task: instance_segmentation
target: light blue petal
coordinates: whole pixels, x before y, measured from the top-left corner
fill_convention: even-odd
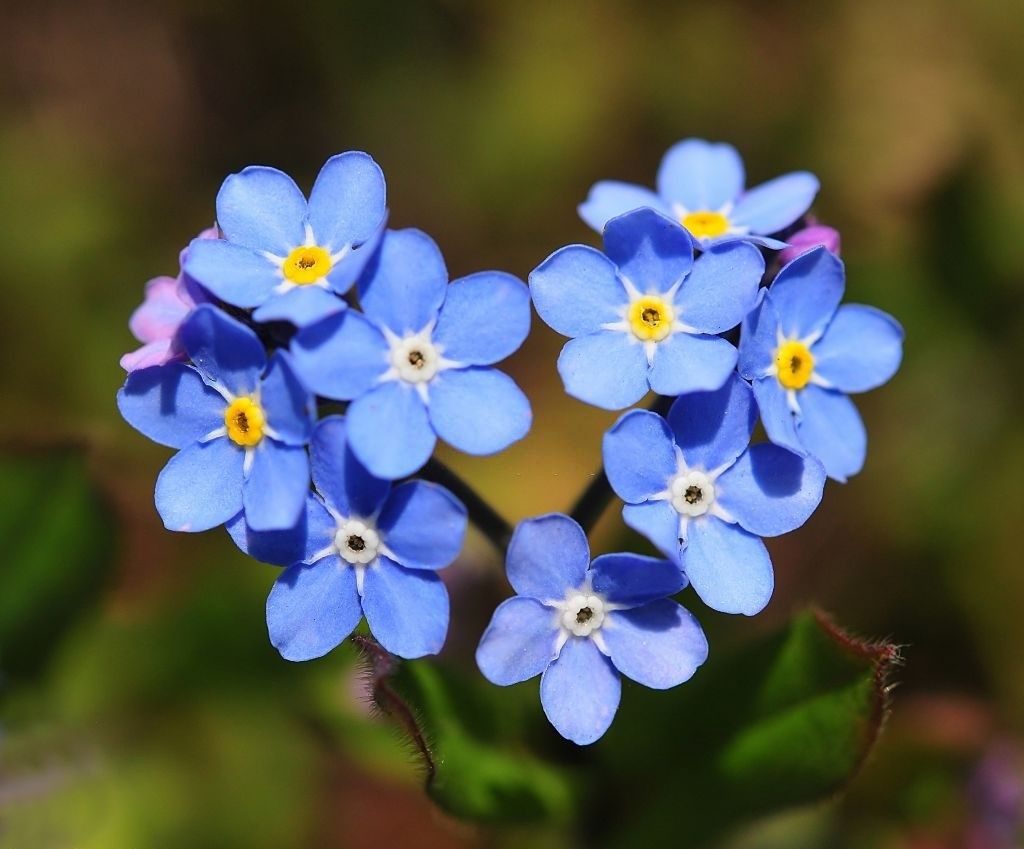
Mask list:
[[[267,623],[271,642],[285,659],[295,661],[311,660],[327,654],[352,633],[362,617],[354,570],[335,555],[310,564],[295,564],[282,573],[273,586],[266,605]]]
[[[824,468],[817,460],[799,455],[769,442],[753,446],[716,480],[715,499],[744,529],[760,536],[775,536],[792,531],[803,525],[820,503],[826,476]]]
[[[686,581],[677,564],[663,559],[623,553],[601,555],[594,560],[591,569],[593,589],[612,603],[629,607],[637,607],[677,593],[685,587]]]
[[[743,322],[739,345],[738,372],[749,381],[763,377],[771,371],[775,364],[775,351],[777,347],[780,324],[772,303],[765,297],[767,290],[762,288],[758,296],[759,302]]]
[[[266,365],[266,355],[263,345],[251,329],[211,305],[201,305],[194,310],[179,329],[179,338],[202,377],[209,383],[220,385],[236,396],[251,395],[258,387],[260,377]]]
[[[739,324],[755,306],[761,279],[765,267],[763,257],[758,249],[745,242],[730,242],[707,249],[695,263],[693,269],[676,295],[677,320],[703,333],[715,334],[727,331]]]
[[[375,258],[387,228],[387,213],[379,225],[366,241],[350,250],[333,265],[327,276],[327,281],[331,289],[338,294],[344,294],[349,291],[359,278],[368,264]]]
[[[797,421],[797,431],[799,439],[805,450],[823,463],[829,477],[842,482],[862,469],[866,458],[867,436],[863,422],[853,402],[845,394],[811,385],[800,392],[799,398],[801,413]]]
[[[713,516],[704,516],[690,522],[688,544],[682,556],[683,569],[695,591],[706,605],[721,612],[753,615],[761,611],[768,603],[773,592],[774,580],[772,565],[763,541],[734,524],[729,524]]]
[[[411,659],[438,653],[444,645],[449,621],[449,600],[446,588],[435,572],[424,570],[403,568],[384,557],[379,557],[367,569],[364,580],[363,608],[371,633],[386,650],[400,657]]]
[[[605,323],[621,321],[629,299],[627,293],[618,277],[614,264],[601,252],[585,245],[569,245],[553,253],[529,275],[529,285],[535,308],[543,321],[561,335],[575,337],[599,331]]]
[[[522,282],[511,274],[495,271],[485,271],[454,281],[449,285],[433,336],[433,341],[442,347],[444,358],[466,365],[490,365],[506,358],[516,351],[527,337],[530,326],[530,292]]]
[[[762,423],[769,440],[775,444],[802,454],[807,453],[797,433],[796,417],[790,408],[787,399],[787,392],[779,383],[775,376],[754,380],[752,387]]]
[[[389,349],[385,338],[373,324],[355,310],[347,310],[300,330],[293,339],[290,348],[294,369],[306,386],[319,395],[342,400],[351,400],[369,391],[389,368],[388,355]]]
[[[668,689],[689,680],[708,657],[708,642],[699,624],[693,615],[677,603],[668,599],[662,599],[634,609],[610,612],[600,629],[613,664],[622,674],[640,684],[655,689]]]
[[[547,667],[542,676],[540,690],[542,706],[547,717],[559,734],[578,745],[588,745],[599,739],[610,727],[618,707],[621,694],[621,681],[610,660],[603,655],[589,638],[572,637],[562,648],[558,658]]]
[[[260,387],[260,403],[264,411],[267,423],[273,430],[276,438],[289,445],[305,445],[311,436],[315,413],[314,399],[294,373],[290,358],[286,352],[278,350],[272,355],[269,367]]]
[[[815,359],[815,373],[843,392],[864,392],[886,383],[898,370],[902,358],[903,328],[891,316],[870,306],[850,304],[839,308],[821,340],[811,349]]]
[[[221,395],[206,385],[195,370],[181,364],[173,363],[132,372],[117,396],[118,409],[130,425],[155,442],[174,448],[183,448],[224,425],[225,401]]]
[[[429,417],[434,430],[439,437],[458,449],[474,455],[488,455],[500,451],[527,435],[533,420],[529,402],[525,395],[508,375],[493,368],[475,367],[474,368],[445,370],[431,382],[429,392]]]
[[[315,428],[311,443],[311,472],[314,485],[327,504],[343,517],[371,518],[376,515],[390,491],[391,485],[389,481],[373,476],[357,458],[348,443],[345,418],[334,415],[321,420]]]
[[[242,509],[243,463],[243,451],[225,436],[205,443],[195,443],[183,449],[170,460],[157,478],[155,493],[156,507],[166,527],[173,531],[196,532],[207,530],[229,521]]]
[[[590,561],[590,553],[586,535],[577,522],[562,514],[549,514],[519,522],[507,550],[506,565],[508,580],[518,594],[540,600],[562,600],[568,590],[582,586]]]
[[[287,321],[298,327],[303,327],[346,309],[347,305],[340,297],[319,286],[311,285],[298,287],[281,294],[273,294],[253,312],[253,319],[258,322]]]
[[[257,251],[268,251],[283,257],[293,248],[304,243],[304,222],[307,208],[305,197],[290,177],[277,169],[263,166],[251,166],[226,178],[217,196],[217,224],[227,240]]]
[[[496,609],[476,651],[476,662],[481,672],[491,683],[501,686],[516,684],[541,674],[555,656],[555,648],[558,631],[556,611],[531,598],[513,597],[505,601]]]
[[[243,486],[243,502],[246,523],[253,529],[259,531],[285,530],[294,526],[302,515],[309,490],[310,473],[308,456],[304,447],[285,445],[265,437],[256,448],[251,470]]]
[[[727,234],[720,237],[701,240],[702,246],[705,250],[715,246],[738,241],[774,250],[782,250],[787,247],[787,243],[781,240],[755,234]]]
[[[241,551],[261,562],[282,566],[286,566],[302,561],[306,561],[329,546],[333,542],[336,526],[334,520],[318,499],[311,495],[306,498],[306,508],[295,527],[278,531],[255,531],[245,523],[244,513],[240,513],[225,525],[229,535]]]
[[[717,211],[740,195],[744,187],[745,177],[743,162],[738,153],[731,145],[720,143],[711,143],[698,139],[687,139],[676,144],[667,151],[662,160],[657,177],[658,194],[667,202],[680,204],[689,211]]]
[[[350,151],[330,157],[322,168],[315,182],[309,198],[308,217],[316,243],[334,253],[349,244],[362,242],[371,237],[385,215],[385,179],[380,167],[367,153]]]
[[[226,303],[245,308],[256,307],[268,299],[282,280],[279,267],[263,256],[246,247],[221,240],[195,239],[190,246],[183,271],[211,293]]]
[[[358,284],[361,307],[371,319],[388,327],[399,336],[419,332],[435,319],[445,298],[448,281],[447,272],[441,252],[435,242],[423,232],[415,229],[388,230],[384,237],[379,251],[367,267]]]
[[[843,262],[824,247],[817,247],[803,254],[783,267],[768,291],[767,300],[771,303],[786,338],[803,339],[823,332],[837,310],[845,288]]]
[[[693,469],[711,471],[731,463],[748,447],[757,419],[757,414],[751,390],[739,377],[733,375],[717,391],[688,394],[679,398],[673,403],[668,415],[668,424],[688,466]]]
[[[628,504],[624,506],[622,513],[625,524],[644,536],[668,558],[679,563],[684,542],[680,532],[680,516],[667,500],[659,500],[634,505]]]
[[[602,331],[569,340],[563,348],[558,360],[558,370],[568,394],[587,403],[606,409],[614,410],[628,407],[640,400],[649,390],[648,365],[643,346],[621,331]]]
[[[384,505],[377,523],[384,542],[395,561],[406,568],[419,569],[439,569],[450,565],[461,551],[467,527],[467,511],[461,502],[445,488],[433,483],[415,480],[400,485],[393,490]]]
[[[677,466],[673,436],[664,419],[655,413],[644,410],[633,410],[623,415],[603,437],[602,450],[605,473],[612,488],[619,497],[630,503],[642,502],[665,489],[677,470]]]
[[[357,398],[350,406],[347,415],[348,439],[354,453],[372,475],[387,479],[395,479],[411,475],[420,469],[433,452],[436,439],[426,408],[415,390],[410,386],[392,380]]]
[[[748,191],[739,198],[731,215],[732,223],[736,226],[749,228],[753,233],[770,234],[783,230],[803,215],[811,206],[820,186],[818,179],[808,172],[794,172],[771,180]]]
[[[677,221],[651,209],[640,209],[618,216],[607,223],[603,234],[605,251],[608,257],[618,268],[620,276],[629,281],[643,294],[665,293],[689,273],[693,265],[694,244],[689,234]]]
[[[593,185],[586,200],[578,206],[578,213],[584,222],[600,234],[608,221],[615,217],[636,209],[647,207],[668,213],[671,211],[656,193],[646,187],[618,181],[601,181]]]
[[[720,337],[708,335],[693,335],[683,332],[677,332],[657,344],[649,375],[650,386],[659,395],[672,396],[693,392],[719,389],[734,372],[737,359],[737,349],[728,341]]]

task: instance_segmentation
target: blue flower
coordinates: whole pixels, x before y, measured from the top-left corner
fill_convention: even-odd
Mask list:
[[[604,231],[605,254],[584,245],[572,245],[556,251],[529,275],[534,304],[541,318],[556,331],[571,338],[561,352],[557,366],[568,394],[605,409],[621,409],[636,403],[651,389],[665,396],[719,388],[736,367],[737,351],[731,343],[715,335],[737,326],[754,306],[765,262],[753,245],[735,242],[711,248],[694,261],[692,240],[679,225],[653,210],[639,210],[611,220]]]
[[[365,616],[372,634],[388,652],[409,659],[439,652],[445,640],[449,616],[449,595],[435,571],[451,564],[461,549],[467,525],[466,509],[449,491],[435,484],[413,480],[392,488],[391,483],[372,476],[354,456],[348,444],[345,419],[334,415],[318,422],[311,441],[312,475],[317,494],[308,496],[304,520],[292,532],[256,533],[239,518],[228,527],[239,548],[258,558],[288,566],[276,580],[267,602],[267,621],[271,641],[285,659],[299,661],[321,657],[342,642]]]
[[[902,356],[903,329],[891,316],[872,307],[853,304],[840,306],[845,287],[843,262],[823,248],[816,248],[795,259],[781,270],[760,304],[744,324],[740,346],[739,372],[751,382],[767,435],[775,443],[819,458],[831,478],[842,481],[861,470],[865,461],[867,440],[863,422],[847,393],[864,392],[884,384],[897,372]]]
[[[742,239],[775,249],[785,248],[785,243],[766,237],[788,227],[808,210],[818,191],[819,181],[809,172],[793,172],[744,192],[745,174],[743,162],[736,150],[728,144],[714,144],[698,139],[687,139],[676,144],[664,155],[657,176],[657,193],[639,185],[613,181],[601,181],[593,186],[586,201],[579,206],[579,214],[588,225],[600,232],[612,218],[641,207],[656,209],[681,223],[705,248],[725,240]]]
[[[350,151],[328,159],[314,185],[308,202],[291,178],[277,169],[254,165],[226,178],[217,197],[217,221],[224,240],[192,242],[185,264],[184,271],[222,301],[239,307],[256,308],[253,316],[256,321],[286,320],[301,327],[347,307],[338,296],[349,289],[372,256],[385,222],[385,181],[378,164],[366,153]]]
[[[588,543],[582,528],[566,515],[552,514],[523,521],[516,529],[507,552],[507,576],[517,595],[498,606],[475,655],[481,672],[493,683],[504,687],[541,675],[540,698],[548,719],[562,736],[582,746],[598,740],[610,726],[620,701],[620,673],[641,684],[656,689],[666,689],[687,681],[708,656],[708,645],[700,626],[691,614],[668,597],[684,588],[685,580],[677,566],[667,561],[625,553],[602,555],[591,563]]]
[[[263,531],[293,527],[301,514],[310,479],[309,462],[305,447],[313,425],[313,399],[295,376],[286,353],[277,351],[268,362],[264,348],[252,330],[208,304],[197,307],[178,331],[178,338],[194,366],[174,363],[132,372],[118,395],[119,410],[130,425],[158,443],[180,450],[167,464],[156,481],[156,506],[167,528],[180,531],[202,531],[224,523],[244,509],[248,524]]]
[[[509,376],[489,366],[517,351],[530,329],[529,293],[524,284],[512,275],[494,271],[482,272],[448,283],[447,270],[437,245],[424,232],[411,229],[386,232],[378,253],[359,282],[360,302],[365,315],[352,309],[299,331],[291,346],[297,372],[311,389],[322,396],[352,402],[347,411],[348,437],[355,455],[375,476],[393,479],[413,474],[431,456],[438,437],[467,453],[481,455],[498,452],[527,434],[532,419],[529,401]]]
[[[627,413],[604,435],[603,452],[606,473],[613,490],[627,503],[623,510],[624,522],[650,539],[661,551],[678,562],[698,595],[711,607],[722,612],[752,615],[764,608],[771,596],[774,582],[772,564],[761,537],[783,534],[801,526],[820,503],[826,473],[819,462],[767,442],[747,447],[757,418],[751,388],[735,375],[718,391],[685,395],[675,401],[666,420],[653,412],[638,410]]]

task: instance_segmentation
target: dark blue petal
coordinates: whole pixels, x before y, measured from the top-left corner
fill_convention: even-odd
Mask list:
[[[304,447],[286,445],[265,437],[256,448],[251,470],[243,486],[243,501],[246,523],[255,530],[262,531],[285,530],[294,526],[302,515],[309,489],[310,473],[308,456]]]
[[[348,310],[302,329],[294,338],[290,346],[295,371],[306,385],[319,395],[342,400],[351,400],[369,391],[389,368],[387,343],[378,329],[362,315],[354,310]]]
[[[555,656],[555,648],[558,635],[557,611],[544,606],[532,598],[514,597],[505,601],[496,609],[476,651],[476,662],[481,672],[490,682],[500,686],[506,686],[524,681],[542,673]]]
[[[780,323],[771,301],[765,297],[767,290],[761,289],[759,295],[759,302],[743,322],[739,346],[738,373],[748,380],[755,380],[768,374],[775,367],[775,351],[779,342]]]
[[[668,689],[689,680],[708,657],[708,642],[700,626],[692,614],[677,603],[668,599],[662,599],[635,609],[611,612],[606,617],[601,632],[613,663],[621,673],[640,684],[655,689]]]
[[[224,425],[225,401],[221,395],[206,385],[195,370],[180,364],[172,363],[131,372],[117,397],[119,411],[128,423],[153,441],[174,448],[183,448]]]
[[[665,490],[677,470],[677,464],[673,436],[662,416],[646,410],[633,410],[623,415],[604,436],[602,453],[606,476],[615,493],[626,502],[639,503]]]
[[[282,294],[273,294],[254,311],[253,318],[256,322],[287,321],[298,327],[303,327],[346,309],[346,303],[336,295],[318,286],[311,285],[294,288]]]
[[[693,392],[715,390],[721,387],[734,372],[737,359],[737,349],[728,341],[718,336],[693,334],[677,332],[657,344],[649,374],[650,387],[660,395],[673,396]]]
[[[731,215],[732,223],[739,227],[748,227],[753,233],[770,234],[783,230],[803,215],[810,207],[819,189],[819,181],[814,175],[807,172],[794,172],[771,180],[748,191],[739,198]]]
[[[764,267],[764,260],[759,250],[745,242],[730,242],[707,249],[695,263],[692,271],[684,282],[675,299],[678,321],[703,333],[715,334],[727,331],[739,324],[754,307]]]
[[[295,375],[289,356],[286,352],[278,350],[272,355],[269,367],[260,387],[260,403],[264,411],[267,423],[274,432],[276,438],[289,445],[303,445],[308,442],[312,431],[315,413],[314,399]]]
[[[390,380],[358,398],[350,406],[347,413],[348,440],[355,455],[372,474],[380,478],[395,479],[410,475],[418,471],[432,454],[436,441],[436,436],[429,420],[427,410],[416,391],[411,386]]]
[[[648,207],[667,213],[672,212],[656,193],[645,187],[618,181],[601,181],[593,185],[586,200],[578,206],[578,213],[584,222],[600,234],[608,221],[615,217],[636,209]]]
[[[197,282],[220,300],[238,307],[249,308],[258,306],[270,298],[282,279],[279,266],[247,247],[221,240],[196,239],[190,245],[184,269],[189,278]]]
[[[902,358],[903,329],[891,316],[873,307],[850,304],[840,307],[821,340],[814,346],[812,352],[815,359],[815,373],[843,392],[864,392],[882,385],[890,379],[898,369]]]
[[[412,229],[386,231],[379,251],[368,265],[358,285],[361,306],[371,319],[386,326],[399,336],[420,331],[437,318],[438,312],[445,298],[448,280],[446,267],[439,248],[431,238],[421,231]]]
[[[757,418],[751,390],[741,379],[733,374],[721,388],[713,392],[694,393],[678,398],[673,404],[668,416],[668,423],[689,467],[709,471],[731,464],[748,446]]]
[[[614,264],[601,252],[585,245],[570,245],[555,251],[529,275],[529,285],[534,305],[541,319],[559,334],[572,337],[598,332],[606,324],[622,320],[629,301],[628,294],[619,278]]]
[[[563,348],[558,360],[558,370],[568,394],[587,403],[606,409],[623,409],[639,401],[649,390],[648,365],[643,346],[624,332],[606,330],[569,340]]]
[[[677,564],[667,560],[631,554],[603,554],[594,560],[591,568],[592,584],[594,591],[605,597],[610,602],[630,607],[636,607],[675,594],[684,588],[686,582]]]
[[[866,458],[867,436],[863,422],[853,402],[845,394],[810,385],[799,393],[801,413],[797,420],[797,434],[804,449],[823,463],[829,477],[842,482],[862,469]]]
[[[518,594],[541,600],[562,600],[570,589],[579,588],[583,583],[591,560],[586,535],[577,522],[562,514],[549,514],[519,522],[507,550],[506,565],[509,582]]]
[[[241,551],[261,562],[282,566],[287,566],[300,561],[307,561],[333,543],[336,527],[334,520],[318,499],[311,495],[306,499],[306,508],[295,528],[277,531],[255,531],[246,524],[243,511],[226,524],[229,535]]]
[[[626,525],[643,535],[648,539],[667,557],[679,563],[683,542],[680,525],[680,516],[668,501],[660,500],[633,505],[629,504],[625,505],[622,512],[623,519]]]
[[[744,185],[745,177],[743,162],[736,150],[730,144],[710,143],[700,139],[686,139],[676,144],[666,152],[660,165],[657,177],[658,193],[666,202],[680,204],[688,211],[717,211],[740,195]]]
[[[170,460],[157,478],[155,494],[156,507],[168,530],[193,532],[205,531],[228,521],[242,509],[243,461],[243,450],[224,436],[205,443],[195,443],[183,449]]]
[[[482,367],[446,370],[429,384],[429,417],[434,430],[439,437],[460,450],[476,455],[486,455],[498,452],[524,437],[530,429],[532,414],[528,399],[509,376],[495,369]]]
[[[688,232],[676,221],[652,209],[639,209],[610,220],[606,225],[603,236],[606,255],[617,265],[620,276],[632,283],[643,294],[665,293],[687,275],[693,266],[694,243]]]
[[[389,493],[391,486],[389,481],[373,476],[357,458],[348,443],[345,419],[340,416],[330,416],[320,421],[315,428],[311,443],[311,469],[314,486],[331,508],[343,517],[371,518],[375,516]]]
[[[386,190],[384,176],[379,166],[367,153],[350,151],[332,157],[325,163],[315,182],[309,198],[308,217],[316,243],[334,253],[349,244],[362,242],[371,236],[384,218]]]
[[[451,282],[433,336],[433,341],[442,347],[444,357],[464,365],[490,365],[506,358],[516,351],[527,337],[530,325],[530,292],[522,282],[510,274],[488,270]]]
[[[283,257],[294,247],[303,244],[306,201],[302,193],[290,177],[277,169],[263,166],[250,166],[238,173],[230,175],[224,182],[217,196],[217,224],[228,240],[251,249],[270,252]]]
[[[206,381],[223,387],[236,396],[251,395],[257,389],[260,377],[266,365],[266,354],[263,346],[254,332],[243,324],[211,305],[201,305],[194,310],[179,329],[179,337],[195,366]]]
[[[559,734],[578,745],[588,745],[599,739],[611,725],[619,704],[621,693],[621,681],[612,664],[588,638],[571,637],[562,648],[558,658],[547,667],[542,676],[540,690],[542,706],[547,717]]]
[[[784,266],[768,290],[767,300],[771,302],[785,337],[789,339],[803,339],[823,333],[836,311],[842,298],[845,286],[843,263],[823,246],[808,251]]]
[[[682,556],[683,569],[695,591],[706,605],[721,612],[753,615],[761,611],[768,603],[773,592],[774,580],[772,565],[763,541],[734,524],[729,524],[713,516],[704,516],[690,522],[688,544]]]
[[[407,568],[418,569],[439,569],[450,565],[461,551],[467,527],[467,511],[461,502],[445,488],[433,483],[417,480],[404,483],[394,489],[384,505],[377,524],[385,544],[397,563]]]
[[[438,653],[444,645],[449,619],[449,601],[446,588],[435,572],[417,569],[406,569],[383,557],[378,557],[365,573],[363,596],[363,610],[372,634],[386,650],[400,657],[410,659]]]

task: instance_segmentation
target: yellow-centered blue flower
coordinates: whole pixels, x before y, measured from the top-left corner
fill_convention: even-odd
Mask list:
[[[294,284],[299,286],[312,284],[325,277],[330,271],[332,267],[332,259],[328,251],[318,246],[302,246],[294,249],[289,253],[282,265],[282,272],[287,280]]]
[[[811,380],[813,373],[815,359],[807,345],[799,341],[791,340],[783,343],[776,349],[775,360],[778,379],[781,385],[787,389],[803,389]]]
[[[660,341],[664,339],[671,333],[675,317],[672,305],[662,297],[655,295],[645,295],[635,299],[630,305],[627,318],[632,333],[639,339],[643,341]]]
[[[251,397],[241,397],[234,400],[226,409],[224,417],[228,437],[238,445],[246,447],[256,446],[263,438],[266,419],[263,410]]]

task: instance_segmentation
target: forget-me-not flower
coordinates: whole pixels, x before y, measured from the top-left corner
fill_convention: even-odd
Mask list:
[[[821,246],[801,255],[782,269],[756,309],[744,323],[740,346],[739,372],[752,383],[766,433],[773,442],[819,458],[831,478],[842,481],[862,470],[866,455],[866,430],[855,406],[846,393],[866,392],[887,382],[896,372],[902,359],[903,328],[891,316],[875,308],[856,304],[840,305],[845,287],[843,262]]]
[[[545,715],[562,736],[580,745],[592,744],[608,730],[617,711],[621,692],[620,673],[641,684],[656,689],[666,689],[687,681],[708,656],[708,644],[700,626],[690,613],[669,597],[684,588],[685,580],[675,563],[626,553],[601,555],[591,563],[587,537],[577,522],[559,513],[521,521],[507,550],[507,577],[517,595],[499,605],[477,649],[476,660],[484,676],[494,684],[507,686],[541,675],[540,696]]]
[[[570,339],[559,356],[558,369],[568,394],[601,408],[622,409],[639,401],[649,389],[666,396],[719,388],[736,366],[737,350],[730,342],[715,335],[737,326],[754,306],[764,267],[763,257],[753,245],[737,242],[712,247],[695,260],[692,240],[683,228],[656,211],[644,208],[610,220],[604,232],[604,253],[585,245],[570,245],[555,252],[530,274],[530,287],[536,311],[549,326]]]
[[[309,462],[305,447],[313,425],[313,399],[292,371],[287,352],[275,352],[268,361],[263,345],[249,328],[209,304],[197,307],[178,331],[178,338],[193,364],[173,363],[132,372],[118,395],[119,410],[130,425],[158,443],[180,450],[159,474],[155,495],[157,509],[169,530],[202,531],[227,522],[244,509],[248,524],[260,530],[285,529],[294,526],[302,512],[310,480]]]
[[[379,250],[358,283],[362,313],[352,309],[299,331],[291,346],[297,372],[313,391],[328,398],[351,401],[347,413],[348,439],[356,456],[377,477],[394,479],[414,473],[429,459],[438,437],[464,452],[479,455],[496,453],[527,434],[532,418],[529,401],[511,378],[490,366],[514,353],[527,336],[530,322],[529,294],[525,284],[510,274],[494,271],[479,272],[450,283],[440,250],[431,238],[419,230],[387,231]]]
[[[745,191],[745,172],[742,159],[731,145],[688,138],[671,147],[662,159],[657,176],[657,191],[633,184],[615,181],[600,181],[593,186],[586,201],[579,206],[579,214],[588,225],[600,232],[612,218],[641,207],[656,209],[680,222],[704,248],[726,239],[742,239],[775,249],[783,248],[786,243],[768,237],[797,221],[809,208],[819,188],[819,179],[807,172],[794,172]]]

